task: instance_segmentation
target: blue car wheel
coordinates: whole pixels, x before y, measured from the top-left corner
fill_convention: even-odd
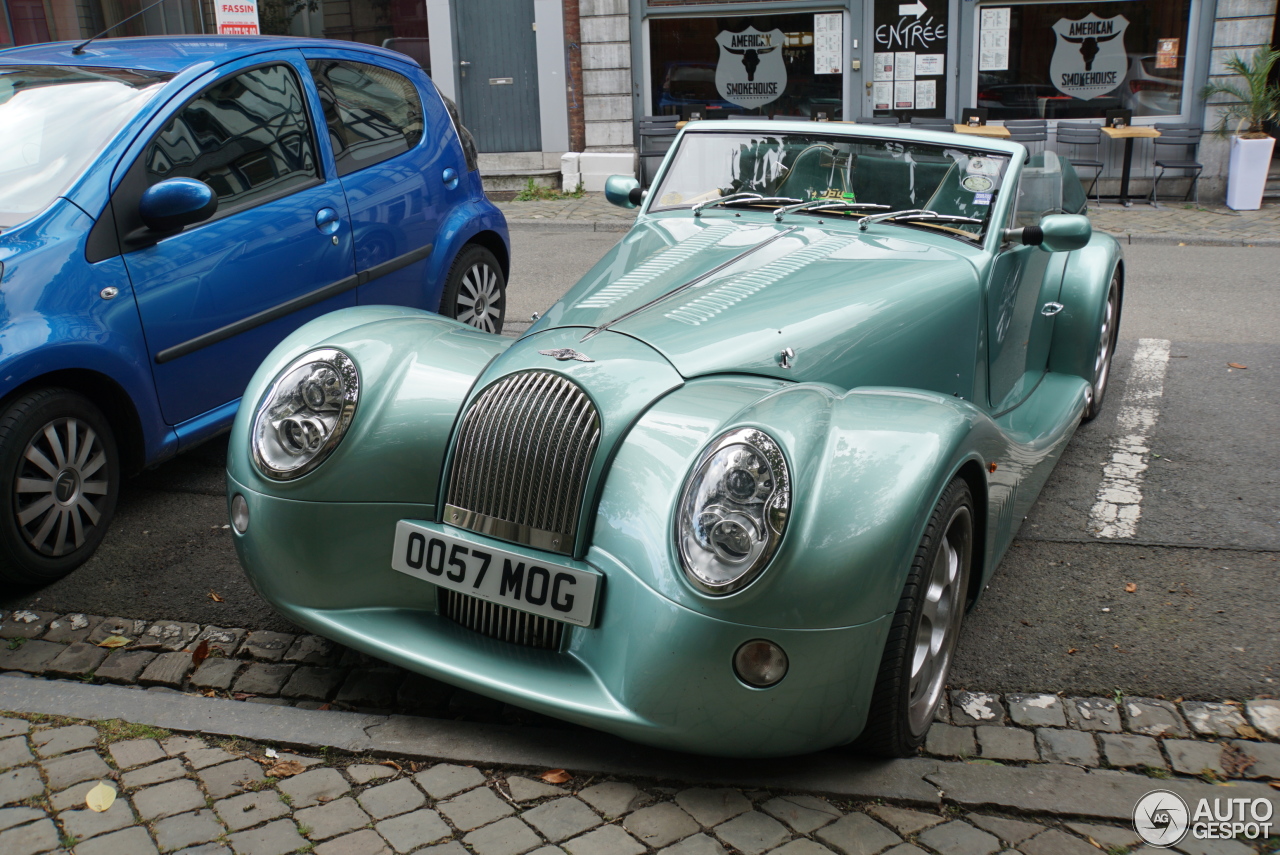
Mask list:
[[[505,315],[506,285],[501,266],[489,250],[476,244],[468,244],[458,255],[451,267],[442,298],[439,312],[487,332],[501,334]]]
[[[0,562],[0,581],[24,587],[46,584],[60,578],[88,559],[103,539],[115,510],[120,478],[119,455],[110,425],[99,409],[87,399],[71,390],[50,388],[30,393],[14,401],[0,418]]]

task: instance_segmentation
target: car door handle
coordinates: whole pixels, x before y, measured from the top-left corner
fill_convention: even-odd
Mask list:
[[[459,178],[456,170],[452,167],[444,169],[442,176],[442,180],[448,190],[453,190],[458,186]]]
[[[340,218],[338,212],[334,209],[329,207],[325,207],[316,212],[315,219],[315,224],[318,230],[324,234],[329,235],[335,235],[339,228],[340,222]]]
[[[1066,307],[1062,304],[1057,302],[1049,302],[1044,305],[1040,313],[1045,316],[1053,316],[1062,311]]]

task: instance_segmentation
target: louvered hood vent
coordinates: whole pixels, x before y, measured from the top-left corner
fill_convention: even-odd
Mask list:
[[[587,477],[600,439],[600,420],[596,409],[582,389],[559,374],[542,371],[528,371],[509,375],[489,386],[477,397],[460,425],[446,496],[443,522],[513,542],[564,554],[572,554]]]

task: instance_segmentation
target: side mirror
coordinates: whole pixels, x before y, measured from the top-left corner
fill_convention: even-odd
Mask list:
[[[178,231],[188,225],[204,221],[214,214],[218,206],[218,200],[214,190],[202,181],[189,178],[172,178],[160,182],[147,189],[143,194],[139,204],[139,216],[147,228],[155,232],[167,233]]]
[[[1045,250],[1050,252],[1071,251],[1080,249],[1087,245],[1092,233],[1092,226],[1087,216],[1081,215],[1054,214],[1043,217],[1039,225],[1005,230],[1002,237],[1005,241],[1033,246],[1040,246]]]
[[[630,209],[638,207],[642,202],[647,194],[640,186],[640,182],[633,176],[621,175],[614,175],[606,179],[604,191],[607,201],[617,206]]]

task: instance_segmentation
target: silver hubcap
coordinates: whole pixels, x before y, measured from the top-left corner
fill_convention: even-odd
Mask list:
[[[490,333],[499,333],[498,324],[500,316],[502,295],[498,285],[499,279],[498,275],[488,264],[480,262],[468,269],[462,278],[457,299],[458,320]]]
[[[14,490],[17,523],[26,541],[39,553],[56,558],[65,555],[84,545],[88,534],[99,522],[108,491],[105,450],[100,438],[89,424],[76,418],[64,418],[52,421],[33,437],[25,449]]]
[[[1095,399],[1100,399],[1105,391],[1109,375],[1114,316],[1116,308],[1116,293],[1113,283],[1104,312],[1104,317],[1100,332],[1099,350],[1095,363],[1095,381],[1093,393]]]
[[[908,711],[912,732],[921,733],[932,717],[943,692],[950,659],[955,645],[963,606],[963,563],[967,558],[971,517],[968,509],[961,507],[954,513],[945,530],[946,534],[928,575],[924,596],[924,603],[913,646],[909,688]]]

